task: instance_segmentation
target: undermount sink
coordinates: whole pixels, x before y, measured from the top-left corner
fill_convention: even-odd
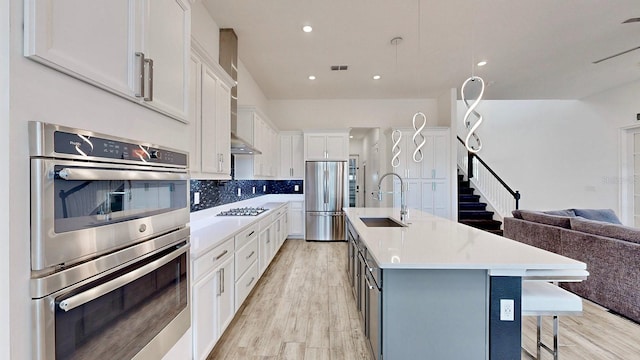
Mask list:
[[[360,220],[362,220],[365,225],[369,227],[406,227],[407,225],[401,223],[394,219],[387,217],[361,217]]]

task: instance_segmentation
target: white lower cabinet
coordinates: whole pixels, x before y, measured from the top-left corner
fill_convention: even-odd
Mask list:
[[[253,263],[247,270],[236,282],[235,292],[236,298],[236,311],[237,311],[257,282],[259,277],[258,270],[258,264],[255,260]]]
[[[259,238],[259,274],[262,275],[266,269],[271,260],[271,255],[273,252],[273,244],[272,227],[267,224],[263,230],[261,226]]]
[[[251,226],[247,229],[235,236],[235,244],[236,248],[235,257],[235,311],[237,311],[257,282],[258,276],[258,261],[259,254],[258,243],[259,227],[257,223]]]
[[[289,203],[288,212],[289,237],[294,238],[304,238],[305,229],[304,226],[304,201],[293,201]]]
[[[262,219],[246,227],[235,235],[221,242],[213,249],[191,261],[192,327],[193,359],[205,360],[228,325],[282,245],[288,234],[289,224],[289,208],[286,204],[270,211]]]
[[[201,257],[193,261],[192,312],[193,344],[194,359],[205,359],[213,348],[215,344],[232,319],[235,313],[234,302],[234,270],[233,239],[229,238],[220,245]]]

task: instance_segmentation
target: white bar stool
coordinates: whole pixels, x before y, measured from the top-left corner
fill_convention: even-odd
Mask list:
[[[551,283],[542,281],[525,281],[522,282],[522,316],[537,316],[537,355],[536,359],[541,360],[541,347],[553,354],[554,360],[558,360],[558,331],[559,327],[558,320],[558,315],[580,315],[582,312],[582,299],[578,296],[559,287]],[[542,316],[553,316],[553,349],[541,342],[541,336]]]

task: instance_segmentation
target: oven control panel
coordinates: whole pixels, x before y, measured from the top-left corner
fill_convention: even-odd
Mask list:
[[[54,131],[54,151],[59,154],[67,154],[77,156],[96,158],[126,160],[135,162],[146,163],[168,164],[172,165],[187,166],[187,155],[183,153],[120,140],[109,139],[105,138],[61,131]]]

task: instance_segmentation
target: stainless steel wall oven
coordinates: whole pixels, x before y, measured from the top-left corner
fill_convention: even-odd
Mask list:
[[[159,146],[111,136],[34,121],[30,125],[31,199],[31,285],[34,337],[34,359],[160,359],[190,327],[189,270],[189,215],[187,157],[186,153]]]

